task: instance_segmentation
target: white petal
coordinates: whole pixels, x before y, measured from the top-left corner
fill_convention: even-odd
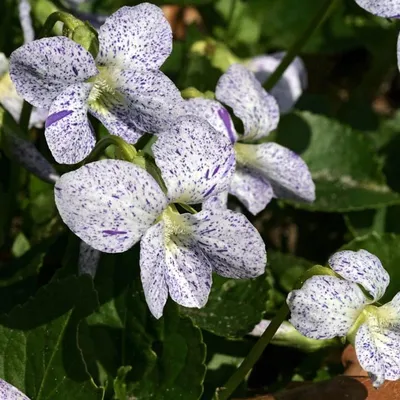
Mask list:
[[[224,277],[243,279],[248,278],[254,278],[264,273],[267,259],[265,246],[259,233],[243,214],[238,213],[228,210],[218,212],[214,212],[210,210],[204,210],[194,215],[185,216],[192,221],[193,227],[193,233],[197,240],[199,246],[210,260],[213,270]]]
[[[87,111],[87,101],[92,85],[88,83],[73,84],[65,90],[55,99],[50,108],[49,115],[46,120],[45,129],[45,134],[48,146],[54,158],[58,163],[65,164],[74,164],[79,162],[88,156],[94,147],[96,142],[96,138],[88,118]]]
[[[1,400],[30,400],[30,399],[12,385],[1,379],[0,380],[0,396]]]
[[[16,135],[8,135],[4,131],[3,136],[4,140],[7,140],[9,144],[8,148],[11,152],[13,157],[30,172],[46,182],[55,183],[59,177],[59,175],[53,167],[42,155],[32,143]]]
[[[397,320],[397,326],[393,329],[387,328],[383,328],[377,318],[372,316],[367,319],[367,322],[361,325],[356,333],[355,344],[356,354],[362,368],[368,372],[372,380],[375,387],[379,387],[383,383],[385,379],[393,381],[400,379],[400,326]]]
[[[9,62],[7,58],[4,53],[0,52],[0,78],[2,78],[4,74],[6,74],[9,70]]]
[[[124,252],[135,244],[161,213],[168,203],[165,196],[156,182],[149,173],[135,165],[124,161],[116,160],[102,160],[85,165],[75,171],[62,175],[55,186],[55,200],[62,219],[71,230],[84,241],[95,249],[108,253]]]
[[[313,202],[315,199],[315,186],[308,168],[305,162],[296,154],[290,150],[278,144],[269,142],[256,145],[242,144],[237,144],[235,148],[238,154],[238,163],[246,166],[248,170],[256,172],[269,182],[273,189],[274,196],[278,198],[289,199],[308,202]]]
[[[193,98],[183,102],[183,110],[186,115],[195,115],[206,120],[206,121],[212,125],[217,132],[221,132],[227,136],[233,144],[236,142],[238,137],[233,123],[228,111],[218,102],[214,100],[202,98]]]
[[[23,31],[24,43],[28,43],[34,40],[35,33],[33,27],[31,15],[30,16],[31,10],[31,6],[29,0],[19,0],[18,8],[19,14],[19,18],[22,30]]]
[[[89,245],[82,241],[81,240],[80,247],[79,257],[78,264],[79,274],[89,274],[93,278],[95,277],[100,259],[101,255],[101,252],[95,249]]]
[[[122,97],[122,101],[114,101],[115,113],[119,119],[126,120],[128,115],[129,121],[135,125],[138,129],[151,133],[158,133],[166,131],[181,113],[181,104],[183,100],[179,91],[173,82],[165,75],[161,71],[155,70],[150,71],[128,70],[123,70],[115,73],[116,78],[115,85],[115,90]]]
[[[133,7],[123,7],[109,17],[101,27],[99,31],[99,41],[100,49],[97,59],[98,64],[130,69],[139,68],[143,70],[155,69],[159,68],[170,54],[172,50],[172,33],[171,28],[162,11],[159,7],[148,3],[143,3]]]
[[[211,287],[212,281],[212,269],[211,264],[207,257],[197,245],[193,238],[188,235],[177,235],[170,238],[166,245],[165,253],[166,257],[166,280],[171,298],[179,304],[186,307],[202,308],[207,302]]]
[[[229,183],[235,168],[235,156],[232,144],[222,133],[218,134],[213,127],[204,120],[194,116],[184,116],[177,119],[171,130],[159,136],[156,142],[152,147],[156,163],[160,170],[164,181],[168,189],[168,195],[171,201],[189,204],[200,203],[210,197],[228,189]]]
[[[371,13],[375,15],[387,18],[398,18],[400,15],[400,0],[355,0],[358,5],[366,10]]]
[[[118,136],[125,140],[128,143],[135,144],[145,132],[138,128],[132,120],[130,108],[124,103],[119,103],[112,99],[104,98],[101,101],[102,106],[99,108],[89,104],[89,112],[101,122],[111,134]]]
[[[349,330],[361,312],[367,301],[362,291],[357,285],[332,276],[313,276],[304,283],[301,289],[290,292],[287,298],[287,303],[291,312],[291,316],[290,323],[305,336],[316,339],[326,339],[338,336],[346,336]]]
[[[337,273],[347,280],[361,285],[370,293],[373,298],[373,302],[377,301],[383,296],[390,281],[390,277],[386,270],[383,267],[379,259],[379,258],[365,250],[354,251],[345,250],[336,253],[332,255],[328,262],[331,268]]]
[[[164,307],[168,297],[168,289],[165,278],[166,266],[165,261],[164,222],[160,222],[148,229],[141,239],[140,250],[140,274],[146,301],[150,310],[154,317],[158,319],[162,316]]]
[[[276,100],[279,106],[281,114],[289,112],[300,97],[307,85],[307,75],[304,64],[300,58],[296,57],[294,61],[290,64],[280,79],[270,91],[270,93]],[[269,77],[277,68],[286,54],[285,52],[279,52],[268,55],[263,55],[252,58],[246,65],[255,75],[262,85],[266,82]]]
[[[213,196],[207,199],[202,205],[202,209],[205,210],[217,211],[226,210],[227,208],[228,196],[228,192],[224,191],[215,196]]]
[[[10,59],[10,76],[18,92],[23,98],[34,106],[48,109],[55,98],[71,84],[83,82],[98,73],[94,60],[91,54],[85,50],[82,46],[65,37],[52,37],[33,41],[19,48],[12,53]]]
[[[255,171],[250,170],[246,168],[237,167],[230,185],[229,192],[238,198],[253,215],[256,215],[264,209],[274,196],[273,190],[269,182],[258,173]]]
[[[244,139],[251,140],[256,140],[266,136],[277,127],[279,119],[279,108],[275,99],[264,90],[252,72],[242,65],[235,64],[230,66],[226,73],[222,75],[218,82],[216,89],[216,98],[220,101],[232,108],[235,115],[242,120],[244,127]]]

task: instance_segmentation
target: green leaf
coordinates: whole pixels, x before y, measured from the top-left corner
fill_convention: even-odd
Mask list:
[[[240,337],[247,334],[262,318],[263,314],[266,309],[266,304],[269,297],[269,285],[266,274],[251,280],[243,280],[227,279],[214,274],[211,292],[207,303],[205,307],[201,309],[189,308],[180,307],[181,313],[190,317],[194,322],[198,326],[217,335],[228,337]]]
[[[340,249],[353,250],[365,249],[375,255],[381,260],[383,267],[387,270],[390,275],[390,284],[384,296],[381,301],[381,303],[385,303],[391,300],[400,290],[399,281],[400,283],[400,235],[390,234],[384,234],[380,235],[376,233],[372,233],[363,237],[357,238],[344,246]]]
[[[314,115],[308,112],[300,112],[286,116],[282,119],[277,135],[277,142],[291,149],[300,154],[309,167],[316,185],[316,200],[312,205],[295,204],[299,207],[316,211],[327,211],[332,212],[362,210],[400,203],[400,196],[392,191],[386,184],[381,165],[367,137],[363,134],[324,116]]]
[[[276,281],[286,293],[292,290],[299,279],[305,272],[315,264],[305,259],[301,258],[288,254],[282,253],[277,251],[269,250],[268,253],[268,264],[271,270]]]
[[[77,345],[77,328],[80,320],[93,311],[98,305],[96,296],[91,279],[87,277],[73,277],[49,284],[40,290],[35,297],[22,306],[18,306],[6,317],[1,320],[0,333],[0,376],[15,386],[31,398],[37,400],[64,399],[101,400],[103,396],[103,390],[95,386],[86,371],[80,350]]]
[[[88,335],[93,341],[94,350],[91,354],[84,348],[84,355],[86,360],[93,358],[94,353],[101,368],[98,372],[98,379],[101,379],[101,370],[106,371],[108,381],[114,383],[117,396],[122,399],[125,392],[128,399],[133,397],[139,400],[151,399],[170,400],[176,399],[197,400],[201,395],[203,389],[205,349],[200,329],[194,326],[190,319],[180,317],[175,304],[171,301],[165,306],[163,319],[156,320],[150,313],[144,297],[139,275],[138,254],[138,246],[121,255],[103,255],[95,280],[101,305],[100,310],[87,318]]]

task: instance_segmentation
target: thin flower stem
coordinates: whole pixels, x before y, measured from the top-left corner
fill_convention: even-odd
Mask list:
[[[197,212],[194,208],[189,205],[188,205],[184,203],[178,203],[181,207],[187,211],[192,214],[196,214]]]
[[[32,105],[26,101],[24,101],[23,104],[21,113],[20,118],[20,126],[25,135],[29,127],[29,123],[32,110]]]
[[[313,33],[320,27],[330,14],[336,5],[340,0],[325,0],[325,1],[317,13],[306,28],[302,35],[300,35],[296,42],[292,46],[287,52],[285,56],[279,65],[276,69],[270,76],[264,85],[265,90],[269,91],[274,87],[288,67],[299,53]]]
[[[111,145],[117,146],[120,150],[124,159],[127,161],[132,162],[135,157],[136,157],[137,153],[135,147],[127,143],[121,138],[117,136],[113,135],[109,135],[99,140],[95,147],[85,161],[85,164],[92,162],[98,159],[105,150],[105,149]]]
[[[222,388],[217,391],[214,398],[216,400],[227,400],[244,379],[262,354],[264,350],[271,341],[279,327],[286,318],[289,312],[289,308],[285,303],[278,312],[260,338],[253,347],[239,367]]]
[[[66,28],[72,31],[79,26],[83,25],[82,21],[81,21],[70,14],[65,12],[60,11],[56,11],[49,15],[47,19],[42,28],[40,36],[42,38],[50,35],[53,28],[58,21],[62,22]]]

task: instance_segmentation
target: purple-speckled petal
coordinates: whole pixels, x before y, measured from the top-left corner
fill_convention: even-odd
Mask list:
[[[79,274],[89,274],[93,278],[95,278],[101,256],[101,252],[95,249],[89,245],[82,241],[81,241],[80,245],[80,249],[78,263]]]
[[[265,208],[274,196],[274,193],[272,188],[268,181],[255,171],[241,167],[237,167],[231,182],[229,190],[230,193],[238,198],[253,215],[256,215]]]
[[[335,253],[331,256],[328,262],[331,268],[337,273],[347,280],[361,285],[370,293],[373,298],[373,302],[377,301],[383,296],[390,281],[390,277],[386,270],[383,267],[379,259],[379,258],[365,250],[354,251],[346,250]]]
[[[387,18],[400,18],[400,0],[355,0],[358,5],[366,10],[371,13],[375,15]]]
[[[57,207],[64,222],[75,234],[92,247],[105,253],[117,253],[126,251],[136,243],[161,213],[167,204],[167,199],[153,177],[143,169],[128,162],[117,160],[100,160],[86,165],[72,172],[64,174],[55,185],[55,198]]]
[[[101,122],[111,134],[115,135],[120,137],[130,144],[135,144],[138,140],[145,132],[138,128],[132,120],[130,108],[123,103],[117,102],[111,98],[102,98],[102,107],[100,108],[89,104],[89,112]]]
[[[182,202],[188,204],[201,203],[209,197],[217,194],[222,191],[227,190],[235,167],[235,156],[233,147],[228,138],[214,129],[207,121],[194,116],[184,116],[177,119],[171,131],[159,136],[152,148],[156,163],[160,169],[163,179],[167,186],[169,199],[174,202]]]
[[[74,164],[79,162],[89,155],[96,142],[96,138],[90,124],[87,113],[87,101],[92,85],[88,83],[72,84],[55,99],[50,108],[49,113],[45,126],[45,136],[50,150],[54,158],[58,163],[65,164]]]
[[[290,199],[307,202],[313,202],[315,199],[315,186],[308,168],[304,161],[296,154],[290,150],[278,144],[269,142],[256,145],[242,144],[237,144],[235,147],[237,153],[238,165],[246,166],[247,169],[256,172],[269,182],[273,189],[274,197],[286,199]]]
[[[287,298],[287,303],[291,312],[291,317],[290,321],[294,326],[298,330],[305,336],[315,339],[326,339],[333,338],[337,336],[346,336],[349,330],[367,303],[367,300],[361,289],[355,284],[332,276],[313,276],[304,283],[301,289],[290,292]]]
[[[12,53],[10,59],[10,76],[18,92],[23,98],[34,106],[48,109],[55,98],[69,86],[75,83],[83,82],[98,73],[94,60],[91,54],[85,50],[82,46],[65,37],[52,37],[50,38],[45,38],[31,42],[19,48]]]
[[[261,85],[252,72],[249,71],[245,66],[238,64],[234,64],[229,67],[226,73],[222,75],[218,82],[215,93],[218,100],[231,107],[235,115],[242,120],[244,127],[244,140],[256,140],[266,136],[277,127],[279,119],[279,108],[276,100],[263,89]]]
[[[160,8],[152,4],[147,3],[143,3],[133,7],[123,7],[109,17],[99,30],[99,40],[100,50],[96,60],[100,65],[115,66],[121,68],[131,69],[138,68],[143,70],[158,69],[170,54],[172,50],[172,32],[169,24]]]
[[[199,248],[206,254],[214,271],[225,277],[242,279],[249,278],[254,278],[264,273],[267,259],[265,246],[259,233],[243,214],[238,213],[228,210],[218,212],[214,212],[210,210],[205,210],[193,215],[185,214],[186,219],[191,222],[193,226],[193,235],[197,240]]]
[[[0,379],[0,399],[3,400],[31,400],[16,388],[2,379]]]
[[[195,115],[204,119],[212,125],[217,132],[221,132],[227,136],[230,139],[231,143],[235,143],[238,138],[235,128],[228,111],[218,102],[214,100],[201,98],[193,98],[183,102],[183,112],[187,115]]]
[[[164,223],[161,221],[147,230],[141,239],[140,248],[140,269],[141,279],[146,300],[149,308],[154,317],[158,319],[162,316],[164,307],[168,297],[168,289],[165,278],[166,267],[165,262],[165,252],[166,252],[164,240],[165,234],[164,227]]]
[[[207,302],[212,283],[212,266],[210,261],[191,236],[183,234],[169,237],[166,243],[165,257],[166,271],[165,277],[170,295],[173,300],[184,307],[202,308]]]
[[[205,210],[218,211],[222,211],[227,209],[228,195],[228,191],[223,191],[216,195],[209,198],[205,201],[202,204],[202,209]]]
[[[158,70],[138,71],[140,70],[124,70],[119,73],[115,71],[116,80],[115,85],[115,90],[123,99],[118,106],[128,113],[131,122],[135,124],[141,130],[152,133],[158,133],[166,131],[181,113],[181,104],[184,100],[181,96],[180,92],[173,82],[164,74]]]
[[[10,134],[5,129],[3,132],[3,141],[7,143],[7,149],[10,153],[10,156],[15,158],[20,164],[30,172],[46,182],[55,183],[59,177],[58,173],[56,171],[52,166],[42,155],[36,148],[34,144],[14,134]]]
[[[376,310],[376,314],[368,313],[364,324],[360,326],[356,334],[354,345],[358,359],[362,368],[368,372],[375,387],[379,387],[386,380],[394,381],[400,379],[400,299],[400,292],[391,301]]]
[[[285,113],[289,112],[300,97],[307,86],[307,73],[304,64],[300,58],[296,57],[286,70],[280,79],[270,91],[269,93],[274,97],[278,104],[281,113]],[[252,58],[246,65],[249,70],[253,72],[262,85],[266,82],[269,77],[279,65],[286,53],[284,52],[280,52],[267,55],[262,55]]]

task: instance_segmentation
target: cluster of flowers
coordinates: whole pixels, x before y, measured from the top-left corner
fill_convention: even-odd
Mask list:
[[[65,37],[51,37],[30,42],[13,52],[10,61],[10,76],[19,94],[35,107],[50,110],[45,125],[45,137],[56,162],[73,165],[86,159],[96,145],[96,136],[88,117],[88,112],[101,121],[108,131],[134,145],[145,132],[157,135],[157,139],[151,148],[152,160],[135,151],[131,160],[104,159],[87,164],[60,177],[55,184],[56,205],[65,224],[91,248],[108,253],[124,252],[141,241],[140,267],[142,283],[149,308],[156,318],[161,317],[168,296],[185,307],[201,307],[205,305],[211,288],[212,272],[231,278],[253,278],[265,272],[266,250],[260,235],[244,215],[227,210],[227,192],[236,195],[253,214],[260,212],[273,197],[314,201],[315,188],[307,167],[300,157],[276,143],[251,143],[265,137],[276,128],[279,118],[279,106],[275,99],[265,91],[252,72],[243,65],[232,65],[219,81],[216,90],[216,100],[200,98],[184,100],[175,85],[159,69],[172,50],[172,31],[160,8],[144,3],[134,7],[123,7],[108,18],[98,31],[99,51],[95,57],[80,45]],[[220,102],[226,104],[243,123],[244,133],[239,135],[236,131],[229,112]],[[203,204],[202,211],[195,213],[190,204]],[[184,209],[193,211],[188,213],[180,213]]]

